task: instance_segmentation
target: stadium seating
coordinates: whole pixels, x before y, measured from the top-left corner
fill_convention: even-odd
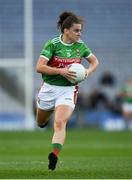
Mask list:
[[[126,79],[131,76],[131,71],[132,63],[131,59],[132,53],[131,49],[132,45],[132,35],[131,31],[132,27],[132,23],[130,22],[132,15],[132,2],[129,0],[122,0],[118,1],[112,0],[108,1],[104,0],[99,1],[99,0],[81,0],[57,0],[53,1],[45,0],[33,0],[33,26],[34,54],[33,65],[35,68],[36,62],[43,44],[49,39],[60,34],[56,28],[57,23],[58,19],[58,15],[63,11],[72,11],[78,14],[84,18],[86,23],[83,31],[82,38],[88,45],[97,56],[100,62],[100,66],[96,73],[81,84],[80,91],[91,91],[93,87],[98,83],[98,78],[104,70],[109,69],[116,76],[118,85],[120,85]],[[12,3],[8,0],[0,2],[0,59],[4,60],[8,58],[23,58],[24,56],[24,1],[18,0],[12,0]],[[41,81],[41,76],[34,71],[34,94],[36,94]],[[18,83],[22,88],[24,83],[21,75],[18,80]],[[13,71],[9,69],[6,71],[7,75],[16,76]],[[14,101],[14,106],[18,108],[18,102]],[[6,96],[8,102],[9,94],[4,93],[4,97]],[[0,90],[0,97],[3,97],[3,92],[4,91]],[[2,111],[2,105],[0,105],[0,114]]]

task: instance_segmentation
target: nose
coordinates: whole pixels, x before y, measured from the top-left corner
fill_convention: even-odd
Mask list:
[[[78,34],[78,36],[81,36],[81,31],[79,31]]]

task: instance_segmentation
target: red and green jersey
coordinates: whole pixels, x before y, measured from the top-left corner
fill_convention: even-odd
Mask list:
[[[40,55],[44,57],[44,58],[48,60],[48,64],[47,65],[51,67],[63,68],[73,63],[81,63],[82,59],[83,58],[87,58],[92,54],[90,49],[85,45],[83,41],[81,41],[81,40],[75,43],[69,44],[64,43],[61,39],[61,36],[59,36],[47,42],[43,47]],[[42,77],[44,81],[45,82],[52,85],[65,86],[72,86],[73,84],[67,80],[67,79],[60,75],[54,75],[42,74]]]

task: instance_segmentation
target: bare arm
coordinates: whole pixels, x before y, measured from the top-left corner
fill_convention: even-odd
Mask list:
[[[48,62],[49,61],[44,58],[40,56],[37,63],[36,67],[36,71],[39,73],[52,75],[55,74],[59,74],[59,68],[57,68],[51,67],[47,65]]]
[[[70,79],[74,79],[75,75],[76,77],[75,72],[68,71],[68,67],[62,68],[51,67],[47,65],[48,61],[48,60],[43,57],[40,56],[37,63],[36,67],[36,71],[39,73],[53,75],[58,75],[58,74],[63,76],[68,79],[68,78]]]
[[[90,75],[91,73],[95,71],[99,64],[99,62],[97,58],[93,53],[90,57],[86,58],[86,60],[91,64],[89,66],[86,70],[86,77]]]

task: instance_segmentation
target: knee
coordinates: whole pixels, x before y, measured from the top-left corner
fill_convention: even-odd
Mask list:
[[[41,120],[40,122],[38,118],[37,117],[36,122],[38,127],[42,128],[42,125]]]
[[[41,128],[43,128],[47,126],[48,122],[48,121],[44,123],[41,123],[37,121],[37,126]]]
[[[55,130],[58,130],[59,131],[63,129],[64,127],[65,129],[66,123],[67,122],[60,120],[61,121],[57,121],[59,120],[55,121]]]
[[[46,123],[45,124],[45,120],[44,122],[43,119],[37,117],[36,119],[36,123],[38,127],[43,128],[44,128]]]
[[[43,128],[43,124],[41,124],[38,120],[37,122],[37,126],[41,128]]]

